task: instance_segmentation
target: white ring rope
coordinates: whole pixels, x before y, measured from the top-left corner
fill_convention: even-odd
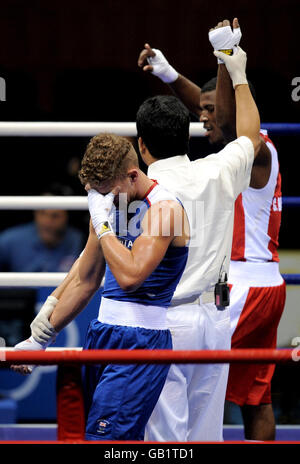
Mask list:
[[[50,209],[84,210],[88,210],[87,196],[0,196],[0,210],[27,210]]]
[[[44,137],[65,136],[69,137],[84,136],[90,137],[102,132],[111,132],[123,136],[130,136],[134,137],[137,135],[135,122],[8,122],[0,122],[0,136],[26,136],[31,137],[35,136]],[[203,136],[207,133],[203,127],[203,123],[194,122],[190,124],[190,136]]]
[[[0,122],[0,136],[92,136],[101,132],[114,132],[120,135],[129,136],[136,136],[136,124],[133,122],[122,123],[106,122]],[[87,196],[0,196],[0,210],[26,210],[49,209],[88,210]],[[46,287],[50,286],[57,287],[63,280],[67,274],[58,272],[0,272],[0,287]],[[203,127],[203,123],[190,123],[190,136],[204,136],[206,131]]]
[[[0,287],[57,287],[63,280],[66,277],[67,273],[61,272],[0,272]],[[103,287],[104,283],[104,277],[100,286]]]
[[[34,286],[43,287],[57,287],[63,280],[66,277],[67,273],[57,272],[0,272],[0,287],[36,287]]]

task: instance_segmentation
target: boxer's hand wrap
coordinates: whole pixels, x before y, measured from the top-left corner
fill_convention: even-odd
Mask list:
[[[49,319],[55,307],[58,302],[58,299],[50,295],[45,302],[37,315],[30,325],[31,330],[31,334],[35,341],[42,344],[42,343],[47,342],[51,339],[54,340],[57,334],[54,328],[49,321]]]
[[[96,233],[98,239],[102,238],[104,235],[114,233],[111,224],[110,217],[112,210],[114,206],[113,202],[114,200],[114,195],[111,191],[108,195],[103,195],[99,193],[93,189],[88,190],[88,204],[89,210],[91,217],[92,223]]]
[[[170,65],[165,57],[162,52],[158,49],[152,49],[155,54],[155,57],[147,57],[148,62],[153,68],[152,74],[158,77],[165,83],[171,83],[175,81],[178,77],[178,72]]]
[[[223,56],[224,62],[232,80],[233,87],[234,89],[237,85],[244,84],[248,84],[246,73],[246,68],[247,56],[245,52],[239,47],[238,48],[237,52],[234,56],[225,55],[221,52],[214,51],[215,56],[219,58]]]
[[[215,51],[220,51],[227,55],[231,56],[237,53],[237,48],[241,39],[242,35],[240,27],[232,29],[231,30],[231,26],[223,26],[225,27],[220,27],[213,30],[209,32],[209,40]],[[218,57],[218,63],[223,65],[224,61],[221,54],[221,57]]]
[[[16,345],[15,344],[14,350],[17,351],[33,351],[44,350],[53,342],[55,338],[53,339],[51,338],[48,342],[40,343],[39,343],[31,336],[30,338],[21,342]],[[36,366],[37,365],[19,365],[14,367],[16,368],[14,370],[24,373],[26,373],[30,374]]]

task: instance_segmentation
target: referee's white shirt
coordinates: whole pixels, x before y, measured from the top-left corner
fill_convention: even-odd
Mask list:
[[[249,138],[243,136],[230,143],[220,152],[192,162],[187,155],[171,157],[166,159],[157,160],[148,167],[148,176],[156,180],[171,192],[175,193],[185,208],[189,219],[191,236],[189,253],[186,268],[173,296],[172,305],[181,304],[194,301],[201,293],[212,290],[218,279],[221,271],[228,272],[231,252],[234,214],[234,204],[237,197],[240,193],[249,187],[252,166],[254,159],[254,146]]]

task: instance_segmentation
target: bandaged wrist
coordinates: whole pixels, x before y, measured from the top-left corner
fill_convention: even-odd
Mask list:
[[[53,338],[52,337],[49,341],[40,343],[36,341],[32,335],[28,339],[21,342],[16,345],[15,345],[14,349],[18,351],[24,351],[22,350],[29,351],[33,351],[44,350],[53,342]]]
[[[57,333],[52,325],[49,320],[54,310],[54,309],[58,302],[58,299],[52,295],[48,296],[48,297],[35,318],[30,325],[32,335],[37,342],[42,343],[47,341],[51,339],[51,338],[55,339]]]
[[[97,236],[99,240],[104,236],[108,234],[114,234],[114,232],[111,225],[109,221],[105,221],[101,223],[100,223],[95,230]]]
[[[88,204],[92,223],[98,239],[109,233],[113,233],[113,231],[109,218],[112,213],[112,210],[114,206],[113,202],[114,200],[114,194],[111,192],[104,196],[99,193],[93,189],[88,190]]]
[[[30,336],[30,338],[21,342],[16,345],[15,344],[14,350],[19,351],[37,351],[44,350],[54,341],[53,338],[46,342],[40,343],[36,341],[33,337],[34,336]],[[30,373],[34,370],[37,365],[26,365],[27,368]]]
[[[42,343],[36,341],[33,336],[30,336],[29,340],[31,341],[32,345],[32,350],[45,350],[55,339],[55,337],[51,337],[51,339],[46,342],[42,342]]]
[[[209,32],[209,40],[215,51],[220,51],[227,55],[231,56],[235,54],[238,50],[237,46],[238,46],[242,35],[239,27],[232,30],[230,26],[225,26],[213,30]],[[224,64],[224,60],[220,57],[218,57],[218,64]]]
[[[237,51],[237,46],[233,46],[233,48],[225,49],[221,49],[217,50],[229,56],[230,56],[234,55]],[[224,60],[222,58],[218,57],[217,60],[218,64],[225,64]]]
[[[44,314],[49,318],[58,302],[58,299],[52,295],[49,295],[40,310],[38,314],[40,315]]]
[[[52,306],[55,307],[58,302],[58,300],[55,296],[51,295],[50,294],[47,298],[45,303],[47,303]]]
[[[171,83],[178,79],[178,72],[170,65],[165,57],[161,51],[157,49],[152,49],[155,54],[155,57],[148,57],[147,60],[148,62],[153,68],[152,74],[156,76],[161,79],[165,83]]]

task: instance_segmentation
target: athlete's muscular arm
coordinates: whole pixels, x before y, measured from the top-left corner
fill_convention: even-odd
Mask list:
[[[237,137],[243,136],[247,136],[252,142],[254,147],[254,157],[257,156],[261,145],[260,132],[260,118],[258,110],[250,91],[249,85],[240,84],[235,86],[236,110],[236,125]]]
[[[218,75],[216,91],[216,120],[218,127],[220,127],[227,143],[229,143],[237,137],[236,128],[236,115],[235,94],[232,86],[232,82],[228,72],[224,64],[218,64]],[[267,183],[269,179],[271,167],[271,155],[269,149],[263,140],[261,140],[260,148],[254,161],[251,173],[250,187],[258,189],[263,188]]]
[[[226,143],[230,142],[236,138],[236,114],[235,95],[230,76],[226,68],[225,64],[219,64],[218,67],[216,94],[216,122],[219,128],[222,130]],[[218,25],[215,29],[222,27],[230,26],[230,22],[227,20],[218,23]],[[233,21],[233,29],[239,27],[237,17]]]
[[[75,277],[78,271],[78,266],[79,260],[76,260],[69,272],[63,281],[48,297],[42,306],[40,310],[34,319],[30,324],[31,334],[35,341],[42,344],[47,342],[56,337],[56,333],[54,328],[51,324],[49,320],[51,315],[61,296],[70,283]]]
[[[78,272],[79,262],[80,258],[78,258],[74,263],[66,276],[59,286],[50,294],[58,299],[62,296],[62,295],[70,283],[76,276]]]
[[[246,70],[247,54],[238,46],[236,54],[230,56],[220,51],[214,51],[214,55],[225,62],[225,64],[231,78],[233,87],[235,91],[236,109],[236,129],[237,137],[244,136],[248,137],[252,142],[254,149],[254,157],[257,156],[261,146],[260,129],[260,116],[255,102],[252,96],[248,83],[246,75]]]
[[[253,188],[260,189],[266,186],[267,182],[268,183],[271,171],[271,154],[269,149],[264,140],[262,140],[260,149],[258,154],[254,161],[253,167],[251,173],[251,177],[250,186]]]
[[[200,98],[201,88],[187,78],[180,74],[179,73],[178,79],[172,83],[169,84],[172,90],[175,94],[183,103],[188,109],[188,110],[199,118],[201,114],[200,102]]]
[[[218,126],[222,131],[227,144],[236,138],[236,115],[235,94],[232,86],[232,82],[229,74],[226,68],[225,64],[218,64],[218,75],[216,93],[216,121]],[[252,168],[250,186],[257,189],[262,188],[266,185],[269,179],[271,166],[271,155],[269,150],[264,141],[262,141],[259,151],[256,157]],[[229,20],[225,20],[220,22],[216,28],[221,27],[230,26]],[[234,29],[239,27],[238,19],[234,18],[232,25],[233,30]]]
[[[58,332],[74,319],[79,312],[86,306],[88,302],[100,285],[105,271],[105,263],[101,249],[99,246],[98,240],[91,223],[89,237],[83,253],[73,266],[64,280],[54,291],[51,296],[58,299],[52,311],[49,322],[51,323],[50,329],[43,323],[40,327],[38,339],[33,337],[35,341],[39,343],[34,349],[42,349],[45,342],[50,341],[53,335],[52,331]],[[31,374],[32,368],[26,365],[14,365],[10,367],[15,371],[24,374]],[[29,339],[17,345],[18,349],[29,349],[29,345],[32,345]],[[34,336],[34,332],[32,329],[32,335]]]
[[[235,139],[236,139],[236,115],[235,96],[234,91],[232,86],[232,82],[227,70],[225,64],[219,64],[218,67],[217,81],[216,92],[216,120],[217,126],[221,129],[226,143],[228,143]]]
[[[101,237],[100,242],[106,261],[121,288],[126,291],[133,291],[140,287],[145,280],[154,270],[159,264],[163,258],[171,242],[176,241],[177,246],[183,246],[185,242],[178,243],[179,237],[174,240],[175,221],[182,221],[183,211],[182,206],[173,201],[162,201],[150,207],[145,216],[142,222],[142,227],[143,233],[135,240],[131,250],[125,247],[117,238],[114,234],[108,234]]]
[[[105,262],[101,248],[99,246],[98,239],[92,226],[90,223],[90,231],[87,243],[83,253],[79,259],[76,267],[76,271],[68,282],[63,291],[59,296],[59,300],[50,318],[50,322],[58,333],[62,329],[71,321],[83,310],[99,287],[103,278],[105,270]]]
[[[200,98],[201,88],[199,87],[187,78],[180,74],[171,73],[171,75],[167,82],[173,92],[185,105],[189,110],[192,113],[199,117],[201,112],[200,105]],[[147,58],[154,58],[156,54],[149,44],[145,44],[144,48],[141,52],[138,59],[138,66],[142,68],[146,72],[153,73],[162,80],[163,80],[161,76],[166,72],[168,73],[168,66],[170,66],[165,57],[162,58],[165,69],[161,72],[154,72],[155,65],[150,64],[147,62]]]

